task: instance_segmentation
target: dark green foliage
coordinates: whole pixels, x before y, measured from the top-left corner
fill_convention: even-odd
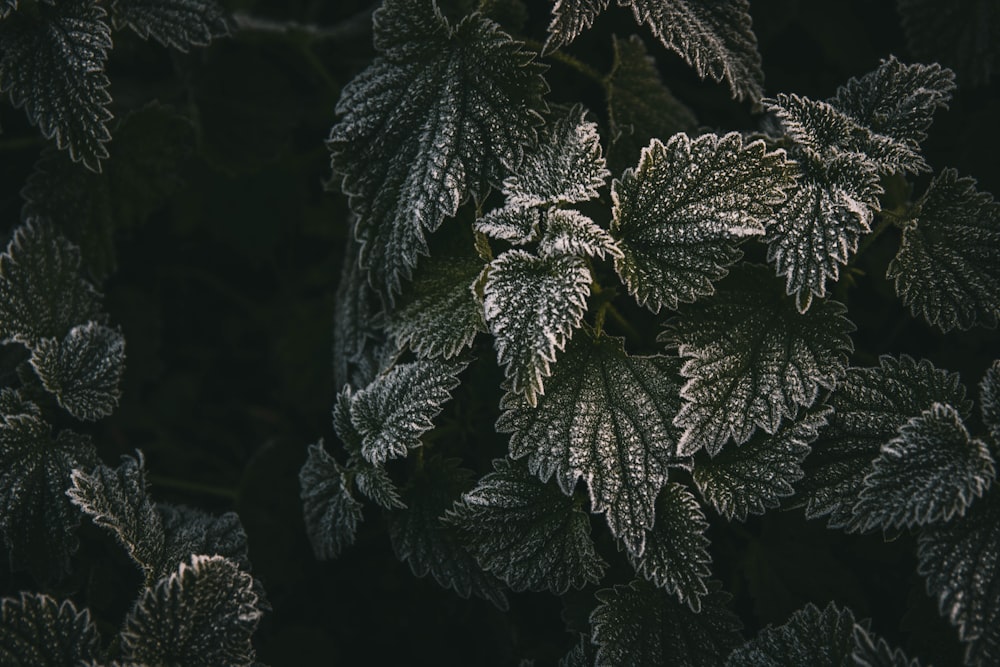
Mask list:
[[[783,667],[787,665],[813,665],[827,667],[853,667],[855,619],[851,610],[830,603],[822,610],[811,604],[798,611],[782,626],[764,628],[756,638],[746,643],[731,654],[725,664],[729,667]]]
[[[110,8],[115,27],[128,26],[143,38],[152,38],[164,45],[186,52],[193,46],[207,46],[212,39],[228,35],[230,30],[226,14],[220,5],[214,0],[113,0]]]
[[[20,598],[4,598],[0,604],[0,663],[13,666],[62,667],[91,659],[100,650],[100,637],[87,609],[79,611],[70,600],[59,603],[49,595],[41,594],[21,593]]]

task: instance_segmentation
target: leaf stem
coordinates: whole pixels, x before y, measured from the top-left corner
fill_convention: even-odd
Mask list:
[[[572,69],[599,84],[603,89],[607,90],[608,86],[608,79],[605,75],[586,63],[564,52],[556,50],[545,55],[555,61]],[[524,43],[531,48],[536,50],[541,53],[545,45],[536,40],[528,39],[524,39]]]

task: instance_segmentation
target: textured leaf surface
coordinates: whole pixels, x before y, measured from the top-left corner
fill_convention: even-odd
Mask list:
[[[459,531],[465,544],[483,568],[501,579],[516,591],[530,590],[534,591],[547,590],[561,595],[571,587],[577,588],[600,581],[607,565],[595,551],[588,516],[571,497],[566,496],[553,484],[545,484],[518,463],[500,459],[494,462],[495,471],[482,478],[474,489],[464,494],[460,503],[447,513],[447,522]]]
[[[922,315],[925,320],[946,332],[956,328],[964,330],[978,324],[994,328],[1000,317],[1000,206],[990,194],[976,191],[974,179],[959,177],[954,169],[944,169],[933,181],[917,204],[919,212],[916,221],[904,227],[902,245],[887,270],[887,278],[894,280],[897,293],[915,316]]]
[[[851,609],[841,608],[831,601],[822,611],[811,603],[798,611],[783,625],[776,627],[769,626],[760,631],[758,636],[735,650],[726,661],[726,667],[785,667],[789,665],[820,665],[834,667],[853,667],[854,634],[855,622]]]
[[[381,57],[343,89],[337,110],[341,120],[333,127],[328,141],[334,172],[342,176],[341,189],[351,196],[351,208],[361,217],[357,236],[363,242],[362,257],[374,283],[390,293],[397,292],[427,247],[424,232],[437,229],[445,217],[454,215],[460,202],[471,194],[483,194],[485,183],[498,183],[506,168],[515,168],[521,161],[524,147],[533,141],[546,86],[541,76],[542,66],[533,62],[533,55],[500,31],[497,25],[476,14],[451,27],[431,0],[388,0],[375,14],[375,45]]]
[[[759,431],[746,443],[738,447],[724,448],[714,459],[703,455],[695,459],[693,471],[694,480],[702,496],[726,519],[745,521],[749,514],[762,514],[768,509],[778,508],[781,498],[794,494],[793,484],[805,476],[801,465],[810,450],[809,446],[817,437],[821,428],[826,425],[830,409],[822,406],[808,412],[793,422],[785,422],[772,436]]]
[[[758,427],[773,435],[784,419],[794,417],[798,409],[811,407],[821,388],[832,389],[846,371],[848,354],[853,348],[849,333],[855,328],[844,316],[846,310],[839,302],[825,301],[805,315],[798,312],[793,301],[777,293],[766,266],[742,265],[712,299],[688,306],[660,337],[676,348],[685,361],[680,373],[687,379],[680,393],[685,402],[673,423],[684,430],[678,450],[681,455],[691,455],[703,448],[711,455],[717,455],[730,438],[740,445],[748,441]]]
[[[375,325],[377,308],[375,295],[366,278],[366,272],[359,265],[357,242],[346,242],[344,246],[344,258],[334,302],[333,329],[333,373],[335,387],[339,390],[353,380],[353,373],[363,362],[366,350],[371,344],[380,339],[380,333]]]
[[[909,659],[901,649],[891,647],[884,638],[876,637],[860,625],[855,625],[854,632],[855,647],[852,656],[855,667],[921,667],[917,659]]]
[[[516,245],[523,245],[538,240],[539,229],[542,213],[538,208],[509,206],[494,209],[476,220],[473,226],[475,230],[492,238],[504,240]]]
[[[741,239],[763,235],[774,208],[784,200],[784,192],[794,184],[784,151],[768,152],[762,140],[745,145],[739,133],[730,133],[721,138],[708,133],[693,140],[684,134],[674,135],[665,145],[655,138],[642,152],[637,169],[626,171],[621,180],[616,180],[612,186],[613,211],[612,234],[619,243],[623,254],[614,261],[616,270],[638,302],[656,312],[664,305],[674,310],[680,302],[691,302],[714,291],[713,282],[725,276],[728,268],[742,256],[736,245]]]
[[[993,363],[984,376],[980,384],[980,408],[983,422],[989,430],[992,441],[994,455],[1000,454],[1000,358]]]
[[[249,667],[255,663],[251,637],[262,615],[259,599],[251,576],[240,570],[236,564],[221,556],[195,555],[171,574],[158,582],[155,588],[147,588],[128,615],[120,637],[125,660],[153,664],[181,664],[192,667],[215,667],[222,665]]]
[[[546,481],[554,474],[564,493],[571,494],[579,478],[583,478],[589,489],[592,512],[605,513],[611,532],[622,539],[634,556],[643,554],[646,532],[653,524],[655,499],[667,480],[668,466],[682,464],[675,456],[678,431],[670,422],[678,409],[678,359],[662,356],[630,356],[625,353],[622,340],[605,336],[595,339],[588,329],[574,337],[547,383],[547,391],[534,407],[516,393],[507,393],[500,404],[505,411],[496,424],[497,431],[511,433],[510,452],[513,458],[527,457],[530,470]]]
[[[216,0],[114,0],[111,4],[111,14],[116,27],[128,26],[144,39],[152,38],[162,44],[185,52],[194,46],[207,46],[212,39],[228,35],[230,30],[226,14]]]
[[[250,570],[247,536],[237,514],[231,511],[218,515],[211,514],[202,510],[181,505],[157,503],[156,508],[161,520],[165,537],[164,550],[158,577],[164,577],[195,554],[211,554],[225,557],[246,571]]]
[[[322,441],[309,447],[307,460],[299,474],[299,479],[307,533],[315,555],[320,561],[336,558],[344,548],[354,542],[357,526],[362,520],[361,505],[352,495],[345,471],[325,449]]]
[[[108,108],[111,98],[107,90],[110,82],[104,71],[112,41],[104,7],[90,0],[62,0],[57,3],[41,4],[38,15],[20,22],[14,29],[4,31],[0,45],[4,54],[0,58],[0,92],[8,93],[14,106],[24,109],[30,121],[39,128],[46,138],[54,138],[59,148],[66,148],[74,161],[81,162],[93,171],[101,171],[100,161],[109,155],[105,144],[111,137],[106,124],[113,117]]]
[[[574,210],[551,209],[546,216],[546,231],[539,245],[539,254],[543,257],[556,257],[562,255],[573,255],[605,258],[606,254],[619,259],[623,255],[614,239],[591,219]]]
[[[544,393],[543,382],[552,372],[550,366],[556,359],[556,351],[564,349],[567,342],[582,322],[590,289],[591,275],[583,259],[574,256],[539,257],[515,248],[504,253],[491,262],[484,290],[484,306],[487,325],[495,340],[498,362],[503,365],[514,392],[523,394],[531,405],[536,404],[540,395]]]
[[[597,596],[600,604],[591,615],[593,630],[592,641],[599,646],[595,665],[684,665],[692,667],[708,667],[720,665],[730,651],[741,642],[740,621],[726,606],[730,598],[717,581],[710,582],[708,594],[704,597],[702,612],[696,613],[664,591],[641,579],[637,579],[628,584],[598,591]]]
[[[349,387],[345,387],[338,396],[333,409],[333,424],[338,436],[349,455],[347,469],[354,477],[354,482],[360,492],[384,508],[389,509],[405,508],[397,488],[382,465],[370,463],[361,453],[363,438],[351,421],[350,411],[352,396]]]
[[[927,592],[938,601],[939,612],[958,628],[959,637],[966,644],[965,661],[967,665],[991,665],[1000,660],[1000,555],[1000,495],[994,490],[975,504],[966,516],[956,521],[928,526],[920,534],[918,545],[918,570],[926,579]]]
[[[925,60],[942,62],[957,70],[963,86],[987,85],[1000,66],[1000,10],[992,0],[971,0],[967,2],[957,3],[946,0],[896,0],[910,52]]]
[[[62,667],[90,659],[100,651],[100,636],[87,610],[79,611],[71,601],[67,600],[60,603],[46,594],[22,592],[18,598],[4,598],[0,604],[0,664],[15,666],[46,667]]]
[[[587,636],[581,634],[579,640],[567,654],[560,659],[557,667],[593,667],[596,655],[594,647]]]
[[[570,43],[581,33],[586,29],[592,26],[596,17],[608,7],[610,0],[556,0],[552,10],[552,20],[548,28],[549,36],[545,45],[544,52],[550,52]]]

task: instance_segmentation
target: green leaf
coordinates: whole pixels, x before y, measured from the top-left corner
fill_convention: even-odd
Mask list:
[[[561,596],[571,587],[580,588],[589,583],[599,582],[607,565],[595,551],[588,515],[575,502],[552,484],[545,484],[519,464],[506,459],[494,460],[494,472],[483,477],[446,515],[446,522],[457,529],[463,541],[482,568],[500,578],[515,591],[550,591]]]
[[[938,600],[939,612],[958,628],[959,639],[966,644],[965,661],[966,665],[991,665],[1000,660],[1000,539],[1000,495],[995,490],[974,505],[966,516],[955,521],[927,526],[920,533],[918,544],[918,572],[926,578],[927,593]]]
[[[299,479],[307,534],[315,556],[321,560],[329,560],[337,557],[344,548],[354,542],[358,524],[362,521],[361,505],[352,495],[345,469],[325,450],[322,440],[309,446],[307,460],[300,471]]]
[[[701,612],[702,598],[709,593],[708,585],[711,557],[708,552],[709,540],[706,535],[708,524],[703,511],[692,493],[682,484],[668,483],[660,493],[656,506],[656,520],[652,530],[648,531],[645,550],[640,558],[629,552],[628,557],[636,572],[655,585],[676,596],[677,600],[688,605],[693,612]]]
[[[778,508],[781,498],[794,494],[793,484],[804,476],[802,464],[810,450],[809,444],[816,440],[831,411],[828,406],[820,406],[791,422],[785,422],[772,436],[759,431],[743,446],[724,448],[714,459],[703,455],[696,457],[693,470],[694,481],[703,497],[726,519],[745,521],[749,514],[763,514],[768,509]]]
[[[179,505],[157,503],[156,508],[160,518],[165,536],[164,549],[158,577],[163,577],[196,554],[213,554],[225,557],[246,571],[250,569],[247,536],[238,515],[231,511],[216,516],[200,509]]]
[[[111,98],[107,90],[110,83],[104,69],[112,43],[104,7],[90,0],[62,0],[57,3],[40,4],[37,16],[17,16],[18,22],[6,27],[0,38],[0,92],[8,93],[15,108],[24,108],[30,122],[38,127],[46,138],[54,138],[59,149],[68,149],[71,158],[98,173],[101,169],[101,160],[109,156],[105,143],[112,139],[106,123],[113,117],[108,108]]]
[[[369,346],[380,339],[381,333],[376,325],[379,315],[375,295],[367,280],[365,272],[359,265],[358,244],[349,240],[344,246],[343,264],[334,302],[333,353],[333,373],[335,386],[338,390],[354,380],[355,371],[362,364]],[[370,377],[364,382],[355,383],[358,387],[368,383]]]
[[[897,255],[889,264],[886,277],[894,281],[897,293],[915,316],[922,315],[926,321],[946,332],[955,328],[966,330],[977,324],[993,328],[1000,319],[1000,263],[997,259],[997,249],[1000,245],[1000,206],[990,194],[977,191],[975,179],[959,177],[954,169],[944,169],[932,182],[917,204],[917,219],[904,226],[902,243]]]
[[[538,208],[511,206],[506,206],[492,210],[476,220],[474,224],[474,230],[493,238],[503,240],[515,245],[524,245],[538,240],[539,226],[543,212]]]
[[[831,601],[822,611],[811,603],[794,613],[785,624],[777,627],[768,626],[759,632],[758,636],[735,650],[726,661],[726,667],[785,667],[791,665],[820,665],[834,667],[854,667],[853,659],[855,619],[849,607],[840,608]]]
[[[664,591],[641,579],[637,579],[628,584],[598,591],[596,595],[600,603],[590,617],[593,628],[592,640],[598,647],[595,665],[603,666],[632,665],[683,665],[689,667],[717,667],[741,640],[739,618],[726,607],[731,595],[721,591],[721,584],[715,580],[709,583],[709,593],[703,598],[702,612],[696,613]]]
[[[605,258],[607,254],[617,259],[622,258],[622,252],[613,238],[590,218],[574,210],[563,210],[554,208],[549,210],[545,217],[546,229],[538,249],[540,255],[544,258],[553,258],[562,255],[572,255]]]
[[[510,453],[513,458],[528,457],[529,470],[546,482],[554,473],[562,491],[570,495],[580,477],[588,484],[592,512],[605,514],[612,534],[622,539],[633,555],[642,555],[648,530],[653,526],[655,499],[667,481],[668,467],[687,465],[675,455],[678,431],[670,422],[678,410],[678,359],[664,356],[628,356],[621,339],[595,335],[587,328],[572,339],[547,384],[547,391],[534,406],[517,393],[507,392],[500,405],[504,412],[495,425],[499,432],[511,433]]]
[[[345,387],[338,395],[333,411],[333,425],[349,456],[347,463],[347,471],[353,475],[353,480],[359,491],[385,509],[397,509],[406,508],[395,485],[382,465],[369,462],[361,453],[363,438],[351,421],[350,412],[352,397],[350,387]]]
[[[584,259],[570,255],[540,258],[523,250],[508,250],[491,262],[484,290],[484,304],[487,326],[494,337],[498,361],[504,368],[513,392],[522,393],[532,406],[544,392],[543,382],[552,372],[550,364],[556,361],[556,351],[564,349],[567,342],[582,322],[590,289],[591,276]]]
[[[112,0],[111,13],[115,28],[129,27],[144,39],[152,38],[163,45],[186,52],[193,46],[206,46],[215,38],[230,35],[230,26],[226,13],[216,0]]]
[[[731,133],[721,137],[707,133],[693,140],[683,134],[674,135],[665,145],[655,138],[642,152],[637,169],[629,169],[612,185],[613,213],[612,232],[624,255],[615,261],[615,269],[637,301],[657,313],[664,304],[670,309],[714,292],[713,282],[723,277],[741,255],[735,244],[745,238],[762,235],[775,207],[785,199],[785,191],[794,185],[791,169],[783,151],[768,152],[762,140],[745,145],[739,133]]]
[[[876,637],[860,625],[855,625],[853,636],[854,636],[855,646],[852,656],[854,667],[921,667],[917,659],[909,659],[901,649],[891,647],[884,638]]]
[[[942,62],[956,69],[963,85],[971,87],[987,85],[1000,66],[1000,49],[995,45],[1000,44],[1000,14],[992,0],[973,0],[969,2],[955,3],[948,0],[897,0],[896,4],[899,12],[909,51],[924,60]]]
[[[484,195],[488,184],[498,183],[503,173],[521,163],[524,148],[534,141],[546,85],[533,55],[482,15],[474,14],[455,26],[449,25],[432,0],[387,0],[374,17],[375,45],[381,57],[344,88],[336,110],[341,119],[332,129],[328,141],[334,172],[342,177],[341,188],[351,197],[351,207],[360,217],[357,234],[362,243],[362,260],[374,284],[390,294],[400,291],[402,280],[409,277],[419,255],[428,253],[424,231],[434,231],[469,195]]]
[[[122,650],[125,660],[158,665],[181,664],[191,667],[215,667],[222,665],[249,667],[255,664],[251,638],[262,615],[260,599],[252,577],[231,561],[221,556],[195,555],[171,574],[144,591],[127,617],[121,635]]]
[[[549,35],[542,53],[549,53],[561,47],[569,44],[581,33],[592,26],[596,17],[608,7],[610,0],[555,0],[552,12],[552,19],[548,29]]]
[[[799,408],[808,408],[817,400],[820,388],[833,389],[844,374],[853,347],[849,334],[855,328],[845,316],[846,309],[837,301],[824,301],[807,314],[798,313],[794,302],[778,293],[766,267],[758,265],[741,265],[713,298],[691,305],[669,324],[660,339],[675,347],[685,361],[680,373],[687,379],[680,393],[685,402],[672,422],[685,431],[678,446],[679,455],[688,456],[703,448],[714,457],[731,438],[739,445],[748,442],[758,427],[773,435],[784,419],[794,418]]]
[[[101,651],[100,635],[87,610],[78,611],[71,599],[59,603],[47,594],[22,592],[18,598],[4,598],[0,604],[0,664],[21,667],[60,667],[77,664],[90,659]]]
[[[980,404],[982,419],[989,431],[992,441],[994,454],[1000,454],[1000,358],[993,363],[984,376],[979,386],[980,392]]]

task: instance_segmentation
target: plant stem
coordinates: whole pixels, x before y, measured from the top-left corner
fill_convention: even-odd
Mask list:
[[[608,81],[607,77],[586,63],[562,51],[556,51],[546,54],[546,56],[574,70],[597,83],[606,90],[608,86]],[[543,50],[544,44],[535,40],[527,39],[523,42],[528,46],[540,52]]]
[[[239,500],[240,494],[238,489],[216,486],[200,482],[152,474],[148,474],[148,480],[152,485],[182,491],[198,494],[226,498],[235,502]]]

